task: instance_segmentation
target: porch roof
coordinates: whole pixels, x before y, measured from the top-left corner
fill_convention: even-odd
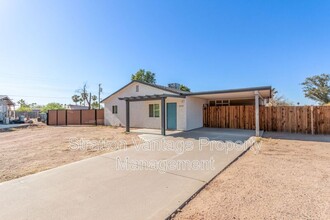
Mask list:
[[[144,101],[155,100],[159,100],[165,98],[171,97],[172,98],[185,98],[185,96],[184,95],[160,94],[156,94],[154,95],[150,95],[138,96],[122,97],[118,98],[119,100],[132,101]]]

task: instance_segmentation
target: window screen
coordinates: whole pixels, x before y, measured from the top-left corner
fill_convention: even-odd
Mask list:
[[[160,115],[160,111],[159,104],[149,104],[149,117],[159,117]]]
[[[112,106],[112,112],[113,114],[117,114],[118,110],[117,112],[118,108],[117,105],[113,105],[115,106]]]

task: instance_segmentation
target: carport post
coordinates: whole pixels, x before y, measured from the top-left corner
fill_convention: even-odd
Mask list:
[[[130,132],[130,105],[129,100],[126,100],[126,132]]]
[[[256,136],[258,137],[260,136],[260,132],[259,117],[259,92],[257,91],[255,91],[255,122]]]
[[[165,97],[162,97],[161,100],[161,134],[165,136],[166,135],[165,126]]]

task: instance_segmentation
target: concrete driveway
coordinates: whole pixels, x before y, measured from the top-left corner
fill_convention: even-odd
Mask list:
[[[156,142],[138,146],[80,161],[53,169],[6,182],[0,184],[0,219],[131,219],[163,219],[167,217],[221,171],[245,151],[245,148],[237,148],[229,147],[220,149],[219,141],[247,141],[252,144],[251,137],[255,131],[204,128],[187,132],[173,134],[165,137],[153,138]],[[198,140],[201,136],[218,142],[213,143]],[[167,149],[157,147],[155,143],[166,143]],[[209,161],[209,167],[202,167],[203,163]],[[195,167],[191,166],[193,160],[197,163]],[[118,170],[125,168],[129,170]],[[186,144],[186,148],[182,147]]]

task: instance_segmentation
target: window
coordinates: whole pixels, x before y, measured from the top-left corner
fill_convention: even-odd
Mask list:
[[[118,106],[117,105],[113,105],[115,106],[112,106],[112,112],[113,114],[117,114],[118,110]]]
[[[139,92],[139,85],[136,85],[136,92]]]
[[[159,104],[149,104],[149,117],[159,117],[160,113]]]
[[[230,106],[230,100],[213,100],[209,102],[210,106]]]

